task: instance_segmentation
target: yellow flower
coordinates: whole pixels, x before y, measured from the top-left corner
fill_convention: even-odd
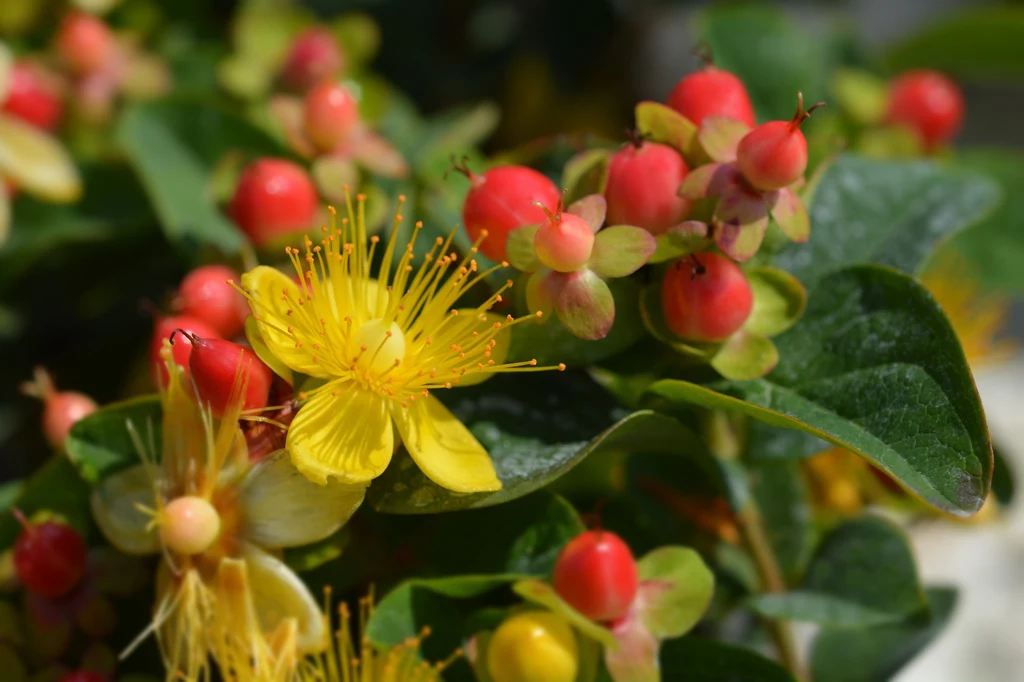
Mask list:
[[[378,276],[383,286],[369,276],[380,239],[367,237],[363,196],[359,196],[357,209],[348,201],[348,216],[338,221],[332,208],[332,223],[318,246],[306,237],[305,254],[286,248],[302,284],[269,267],[259,266],[242,277],[243,290],[250,300],[260,338],[251,339],[254,347],[274,354],[268,363],[284,376],[291,370],[316,378],[321,385],[299,393],[304,402],[289,429],[286,446],[296,467],[312,480],[322,484],[332,477],[351,483],[366,483],[384,472],[395,449],[395,428],[411,456],[427,477],[447,489],[465,493],[500,489],[501,485],[487,451],[433,394],[432,390],[474,384],[498,372],[535,371],[555,368],[538,366],[535,360],[507,364],[508,328],[533,316],[514,319],[489,312],[500,301],[511,280],[475,308],[453,309],[456,300],[496,269],[478,272],[475,247],[462,259],[450,251],[454,230],[447,240],[439,238],[421,264],[413,268],[413,245],[422,223],[417,223],[407,244],[396,243],[401,215],[397,213]],[[402,254],[392,272],[392,257],[397,251]]]
[[[1006,325],[1010,303],[1004,296],[981,291],[963,258],[954,253],[947,253],[939,257],[921,276],[921,281],[929,290],[946,313],[960,341],[969,362],[972,366],[998,362],[1007,358],[1013,349],[1013,344],[1008,340],[998,338]]]
[[[252,464],[238,422],[246,377],[237,378],[231,404],[219,422],[193,401],[181,368],[170,360],[168,344],[163,351],[171,381],[162,393],[162,447],[156,464],[152,428],[141,432],[129,424],[129,429],[144,462],[108,477],[95,488],[91,502],[98,525],[113,545],[127,554],[164,554],[157,581],[157,600],[152,625],[139,639],[155,632],[167,669],[167,679],[193,682],[212,679],[211,657],[224,672],[241,664],[246,681],[282,668],[280,651],[316,651],[325,640],[321,610],[301,580],[278,557],[278,549],[315,542],[337,531],[362,502],[366,486],[338,483],[323,487],[313,484],[295,470],[283,450]]]

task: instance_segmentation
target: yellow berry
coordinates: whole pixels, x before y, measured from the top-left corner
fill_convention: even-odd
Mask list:
[[[504,621],[495,632],[487,648],[487,668],[494,682],[573,682],[577,674],[578,663],[576,642],[572,629],[564,618],[553,613],[543,612],[530,612],[516,615]]]
[[[207,500],[194,496],[184,496],[172,500],[164,509],[160,523],[160,530],[162,539],[167,548],[178,554],[191,555],[199,554],[207,550],[214,542],[220,533],[221,523],[218,512]]]

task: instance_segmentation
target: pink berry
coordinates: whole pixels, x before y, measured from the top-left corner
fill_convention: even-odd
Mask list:
[[[718,342],[728,338],[740,328],[749,316],[753,305],[752,289],[741,268],[725,256],[715,253],[702,253],[675,262],[666,273],[662,283],[662,302],[665,321],[673,333],[683,339],[701,342]]]
[[[239,227],[257,247],[265,245],[277,237],[312,228],[319,203],[317,190],[305,169],[290,161],[274,158],[263,158],[252,163],[243,172],[230,206],[232,216]]]
[[[627,224],[641,227],[656,235],[663,233],[670,227],[682,221],[690,209],[691,203],[678,195],[679,186],[689,171],[687,164],[677,151],[665,145],[651,142],[626,145],[611,157],[605,194],[608,212],[607,221],[609,225]]]
[[[159,528],[162,541],[172,552],[185,555],[195,555],[205,552],[217,539],[221,530],[221,518],[214,506],[204,498],[192,495],[175,498],[169,502],[159,518]]]
[[[252,410],[266,407],[273,378],[273,372],[253,351],[232,342],[216,338],[202,338],[191,334],[189,339],[191,346],[189,369],[201,402],[210,406],[215,416],[222,416],[227,410],[236,388],[236,381],[240,381],[242,372],[247,373],[242,410]],[[173,343],[184,342],[186,334],[176,334]]]
[[[58,90],[40,66],[24,61],[17,61],[11,70],[9,90],[6,98],[0,106],[0,110],[7,112],[40,129],[49,131],[55,129],[60,122],[63,107]]]
[[[952,139],[960,129],[964,116],[964,103],[962,93],[956,84],[943,74],[930,70],[913,70],[905,73],[893,80],[889,88],[889,99],[886,119],[887,123],[906,125],[915,131],[929,149]]]
[[[59,27],[56,39],[56,48],[61,59],[70,70],[78,75],[86,75],[94,73],[106,65],[113,56],[115,48],[114,36],[107,25],[102,20],[83,12],[73,11],[66,16]]]
[[[93,672],[78,670],[66,674],[59,679],[59,682],[109,682],[108,678]]]
[[[197,268],[191,272],[182,280],[175,302],[175,310],[180,313],[197,318],[213,327],[222,337],[229,338],[238,336],[244,329],[245,320],[249,313],[249,308],[244,296],[231,285],[229,281],[240,282],[240,275],[231,268],[221,265],[210,265]]]
[[[219,338],[217,331],[205,322],[197,318],[184,315],[176,315],[160,318],[156,322],[150,346],[150,361],[154,384],[166,388],[169,378],[161,353],[164,340],[170,339],[177,329],[183,330],[194,336],[208,339]],[[185,370],[186,376],[190,376],[189,365],[192,349],[191,337],[178,333],[175,337],[171,352],[173,361]]]
[[[72,391],[57,391],[51,378],[44,368],[38,367],[35,371],[34,380],[21,385],[21,392],[42,400],[44,404],[42,420],[43,432],[48,442],[55,448],[62,447],[73,425],[78,421],[96,411],[98,406],[88,395]]]
[[[574,272],[586,265],[590,257],[595,239],[593,231],[583,219],[573,214],[563,212],[552,216],[540,225],[535,235],[534,246],[537,257],[546,266],[558,272]]]
[[[707,67],[699,71],[684,76],[675,87],[667,99],[668,106],[680,113],[698,127],[706,116],[724,116],[741,121],[752,127],[756,122],[753,108],[747,90],[741,80],[730,72],[712,67]]]
[[[800,128],[802,123],[820,103],[804,111],[802,96],[799,96],[799,104],[795,116],[790,121],[771,121],[756,127],[742,138],[737,147],[736,165],[745,180],[756,189],[765,191],[783,188],[802,178],[807,166],[807,142]]]
[[[639,584],[637,567],[632,552],[623,540],[615,534],[607,531],[597,530],[583,533],[569,542],[562,551],[555,564],[553,582],[556,592],[577,611],[588,618],[600,622],[613,621],[625,615],[635,599]]]
[[[65,524],[49,521],[32,526],[19,511],[14,511],[23,527],[23,531],[16,540],[13,557],[16,574],[28,590],[41,596],[53,598],[67,594],[80,582],[85,570],[87,549],[83,540],[77,531]]]
[[[287,87],[299,91],[304,91],[317,84],[335,77],[342,71],[344,64],[344,56],[337,41],[330,31],[322,27],[313,27],[298,35],[293,41],[280,76]]]
[[[323,82],[313,87],[307,92],[304,102],[304,125],[306,136],[322,151],[331,151],[335,149],[349,137],[359,120],[358,104],[348,88],[333,82]]]
[[[544,175],[530,168],[514,165],[495,167],[479,175],[460,168],[470,179],[472,184],[463,206],[463,221],[468,235],[475,241],[487,232],[479,247],[481,253],[495,261],[504,261],[506,257],[506,243],[509,232],[519,226],[530,224],[542,224],[547,221],[547,213],[533,202],[546,206],[557,206],[561,197],[556,185]]]

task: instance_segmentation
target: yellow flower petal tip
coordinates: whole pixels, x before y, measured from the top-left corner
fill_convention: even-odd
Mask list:
[[[401,196],[388,243],[368,234],[364,195],[346,202],[346,215],[339,217],[331,207],[331,224],[318,244],[306,237],[304,250],[285,248],[298,276],[294,279],[268,267],[258,267],[241,278],[259,334],[270,353],[291,370],[325,380],[322,385],[299,395],[304,402],[289,430],[287,446],[297,468],[319,484],[333,478],[352,483],[368,481],[384,472],[393,451],[396,426],[410,455],[433,482],[452,491],[471,493],[497,490],[502,487],[488,454],[471,433],[434,397],[433,391],[474,384],[498,373],[555,370],[565,366],[541,367],[536,360],[506,362],[511,327],[537,317],[533,314],[518,318],[491,312],[512,285],[508,280],[475,308],[455,308],[460,298],[502,266],[481,270],[476,259],[477,245],[462,258],[452,250],[454,230],[445,238],[437,237],[425,257],[415,257],[415,243],[423,225],[416,222],[406,239],[401,230]],[[377,278],[371,277],[370,265],[382,262]]]

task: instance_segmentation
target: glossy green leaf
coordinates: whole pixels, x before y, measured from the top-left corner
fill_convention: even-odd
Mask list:
[[[813,236],[806,244],[795,244],[778,254],[773,264],[795,274],[810,290],[826,274],[851,264],[872,262],[892,266],[907,272],[915,272],[937,243],[956,231],[981,220],[993,207],[998,198],[998,189],[992,181],[976,173],[941,166],[930,162],[879,161],[844,154],[825,174],[816,190],[810,212]]]
[[[162,428],[161,405],[158,396],[148,396],[108,405],[75,423],[66,442],[68,457],[85,479],[91,483],[99,482],[107,475],[139,461],[139,454],[130,434],[128,423],[132,424],[147,449],[154,444],[159,448]]]
[[[947,274],[953,278],[968,278],[986,290],[1016,293],[1024,292],[1024,270],[1019,266],[1024,260],[1024,197],[1019,190],[1024,184],[1024,154],[1005,150],[984,150],[965,153],[957,157],[956,164],[983,173],[996,181],[1002,189],[1002,201],[994,212],[978,223],[953,236],[936,256],[933,262],[938,266],[947,265],[941,256],[953,256],[952,265],[955,269]]]
[[[808,491],[798,463],[790,461],[762,461],[751,461],[747,467],[748,485],[759,509],[766,536],[785,578],[792,581],[801,576],[813,549],[814,537]]]
[[[628,276],[647,263],[657,246],[656,238],[649,232],[641,228],[627,225],[619,225],[605,228],[596,234],[589,265],[600,277],[617,278]]]
[[[807,293],[803,286],[796,278],[782,270],[770,267],[755,267],[747,270],[746,274],[753,293],[753,307],[750,315],[744,323],[743,328],[760,335],[771,337],[781,333],[792,327],[799,319],[806,307]]]
[[[169,239],[180,245],[212,245],[227,253],[235,253],[242,244],[241,234],[214,201],[211,183],[211,173],[216,162],[228,151],[240,149],[251,155],[286,156],[284,150],[271,138],[245,121],[210,105],[186,101],[163,102],[133,105],[120,118],[116,132],[117,141],[136,170],[152,202]]]
[[[588,341],[574,336],[556,320],[551,319],[538,323],[524,323],[516,326],[512,334],[509,361],[536,359],[540,365],[564,363],[571,369],[582,368],[624,351],[644,336],[644,330],[636,303],[639,293],[639,286],[632,278],[621,278],[608,281],[607,284],[613,295],[615,310],[615,322],[606,337],[596,341]]]
[[[606,282],[591,270],[585,268],[568,275],[555,304],[555,310],[559,321],[574,335],[589,341],[599,340],[606,337],[614,324],[615,308],[613,295]]]
[[[696,551],[682,547],[662,547],[647,554],[637,561],[637,565],[641,586],[639,595],[643,600],[639,610],[639,619],[652,635],[660,639],[680,637],[693,628],[705,614],[714,592],[714,576]]]
[[[613,409],[610,401],[589,378],[564,374],[565,382],[525,381],[521,376],[515,381],[492,381],[459,391],[464,395],[449,402],[449,406],[489,451],[504,487],[499,491],[466,495],[452,493],[430,482],[403,453],[369,488],[367,502],[381,512],[419,514],[491,506],[521,497],[540,488],[563,475],[597,449],[618,449],[635,452],[678,452],[689,441],[691,447],[699,447],[699,441],[687,429],[668,417],[645,410],[633,413],[612,424]]]
[[[55,455],[23,483],[22,487],[10,506],[19,509],[27,518],[38,512],[49,511],[58,514],[81,533],[87,536],[92,524],[89,504],[90,488],[64,455]],[[0,512],[0,550],[11,548],[21,531],[21,527],[13,514]]]
[[[534,243],[535,237],[540,225],[522,225],[510,231],[506,243],[507,261],[515,268],[523,272],[535,272],[543,266],[537,257]]]
[[[886,57],[886,63],[894,72],[912,68],[931,68],[962,76],[976,76],[988,79],[999,76],[1014,78],[1024,75],[1024,57],[1019,49],[1024,39],[1024,8],[1011,5],[970,7],[959,12],[946,15],[923,30],[899,42],[890,48]]]
[[[736,332],[720,346],[710,359],[710,365],[725,378],[737,380],[757,379],[769,373],[777,365],[779,357],[777,349],[770,339],[745,329],[741,329]]]
[[[720,163],[736,161],[736,150],[740,141],[750,130],[750,126],[739,120],[723,116],[707,116],[702,122],[698,134],[699,143],[711,158],[711,159]]]
[[[860,630],[838,629],[822,629],[813,642],[810,660],[811,672],[815,680],[826,680],[830,682],[889,682],[903,666],[917,655],[944,629],[953,613],[957,596],[954,588],[929,588],[926,592],[931,614],[903,623]]]
[[[751,650],[700,637],[685,637],[663,643],[660,657],[663,679],[691,682],[796,682],[795,678],[780,665]],[[822,682],[830,679],[822,677]]]
[[[919,583],[912,551],[904,532],[891,522],[875,517],[865,517],[842,524],[824,538],[808,568],[801,587],[786,594],[765,594],[752,599],[754,609],[766,617],[810,622],[832,628],[862,628],[900,621],[927,611],[928,606],[923,589]]]
[[[696,220],[690,220],[669,228],[664,234],[658,236],[656,250],[649,260],[650,263],[658,263],[679,258],[704,249],[711,243],[707,224]]]
[[[788,120],[796,107],[796,92],[802,91],[807,102],[815,102],[824,98],[827,63],[822,36],[809,36],[779,9],[767,4],[728,4],[714,6],[703,13],[695,24],[697,36],[708,45],[716,66],[736,74],[746,85],[759,120]]]
[[[650,390],[663,398],[713,408],[734,409],[774,426],[798,429],[856,452],[887,472],[936,508],[960,515],[970,515],[980,508],[988,493],[992,471],[992,455],[985,418],[972,376],[952,326],[926,290],[912,279],[896,271],[875,266],[859,266],[836,273],[820,281],[799,324],[776,340],[782,360],[770,376],[757,381],[724,381],[705,386],[670,379],[656,383]]]

